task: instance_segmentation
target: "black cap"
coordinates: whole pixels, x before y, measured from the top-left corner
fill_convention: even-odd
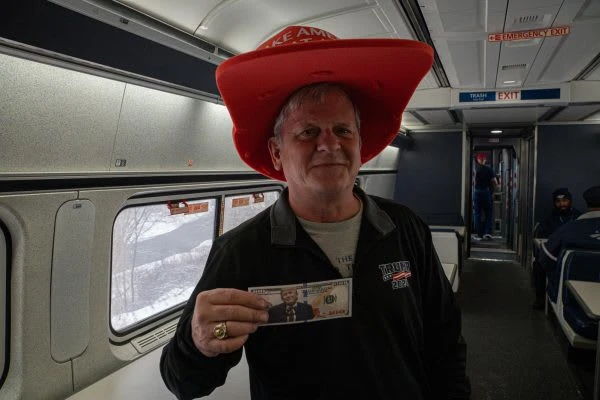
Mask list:
[[[588,207],[594,207],[592,208],[600,207],[600,185],[595,186],[591,187],[584,191],[583,196],[586,202]]]
[[[562,188],[558,188],[553,191],[552,194],[553,201],[557,201],[555,200],[560,199],[566,198],[570,200],[572,200],[572,196],[568,189],[569,188],[563,187]]]

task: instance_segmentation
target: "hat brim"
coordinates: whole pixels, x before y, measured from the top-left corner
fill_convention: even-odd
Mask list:
[[[241,54],[220,64],[216,72],[216,81],[222,97],[233,121],[233,140],[240,157],[252,168],[264,175],[285,182],[283,171],[274,170],[267,143],[272,134],[275,120],[287,98],[298,89],[307,85],[320,82],[335,82],[344,86],[361,113],[361,163],[366,162],[377,155],[392,141],[399,131],[403,111],[419,83],[431,67],[433,59],[433,49],[426,44],[418,41],[395,39],[350,39],[346,40],[330,40],[273,47]]]

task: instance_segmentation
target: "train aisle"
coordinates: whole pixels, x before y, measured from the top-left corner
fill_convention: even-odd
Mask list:
[[[458,299],[463,311],[463,333],[468,345],[467,371],[472,383],[472,400],[512,400],[516,399],[541,400],[581,400],[588,396],[563,351],[559,334],[544,313],[531,309],[532,293],[527,272],[516,262],[504,261],[487,261],[467,259],[464,266]]]

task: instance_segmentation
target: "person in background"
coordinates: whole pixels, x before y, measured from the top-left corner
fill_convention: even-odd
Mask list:
[[[248,221],[214,240],[203,275],[183,311],[175,335],[163,350],[160,366],[164,383],[180,400],[205,396],[224,383],[229,370],[240,361],[243,349],[249,365],[251,399],[396,399],[469,399],[470,385],[466,373],[466,345],[461,334],[461,313],[435,251],[428,226],[405,206],[366,193],[354,184],[361,165],[383,151],[398,133],[403,110],[423,76],[430,70],[434,54],[431,48],[421,42],[391,39],[366,39],[340,40],[327,31],[311,27],[296,26],[286,28],[254,51],[228,59],[217,67],[217,83],[233,122],[233,141],[240,156],[249,166],[268,177],[288,182],[277,203]],[[338,279],[351,281],[351,316],[301,324],[262,325],[268,321],[268,303],[248,288],[307,284]]]
[[[581,215],[580,211],[572,207],[572,196],[567,187],[556,188],[552,193],[553,208],[549,215],[545,217],[534,232],[534,238],[547,238],[562,225],[576,219]],[[538,260],[539,256],[539,247],[534,244],[533,253],[534,257],[532,273],[532,277],[535,293],[535,300],[531,308],[541,310],[545,308],[546,282],[546,275]]]
[[[479,240],[492,240],[493,212],[493,195],[498,184],[494,172],[487,164],[487,155],[481,152],[476,154],[476,163],[475,184],[473,197],[474,207],[474,223],[477,234],[472,239]]]
[[[562,188],[557,188],[552,192],[553,208],[551,212],[541,222],[536,233],[536,237],[543,238],[547,238],[562,225],[576,219],[581,215],[580,211],[572,207],[572,196],[567,187],[560,187]]]
[[[539,263],[547,274],[555,272],[557,265],[558,256],[563,249],[571,247],[581,249],[585,249],[600,250],[600,185],[588,188],[583,194],[585,200],[587,205],[588,211],[582,214],[575,220],[564,224],[548,237],[547,241],[541,245],[541,250],[539,254]]]

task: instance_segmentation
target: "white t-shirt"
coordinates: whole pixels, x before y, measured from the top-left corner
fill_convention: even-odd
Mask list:
[[[354,259],[359,233],[362,214],[362,201],[358,213],[349,219],[343,221],[326,223],[308,221],[298,217],[298,219],[303,227],[311,237],[319,246],[327,256],[332,264],[340,273],[344,278],[352,276],[353,271]]]

